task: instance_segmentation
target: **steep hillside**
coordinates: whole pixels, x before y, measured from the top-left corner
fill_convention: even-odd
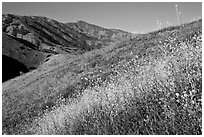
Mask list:
[[[202,19],[182,26],[171,27],[154,32],[138,36],[138,37],[115,42],[111,42],[106,46],[102,48],[89,51],[81,55],[77,55],[61,54],[52,56],[43,64],[38,69],[8,81],[2,84],[2,129],[4,134],[107,134],[105,135],[114,134],[161,134],[165,135],[170,134],[202,134],[202,45]]]
[[[108,45],[110,41],[129,39],[131,36],[131,34],[123,31],[115,30],[111,30],[107,29],[81,21],[74,23],[69,23],[65,24],[45,17],[33,16],[23,16],[8,14],[4,14],[2,17],[2,27],[3,35],[2,39],[3,43],[3,54],[7,56],[17,60],[22,63],[28,68],[32,69],[36,68],[46,60],[47,56],[51,56],[57,54],[69,54],[74,55],[81,54],[85,52],[103,47]]]
[[[31,16],[18,16],[9,14],[5,14],[4,16],[3,14],[3,24],[2,28],[3,32],[14,37],[22,39],[31,43],[38,49],[42,51],[46,50],[50,52],[59,53],[69,52],[74,51],[78,51],[78,50],[82,52],[89,50],[94,47],[95,42],[94,39],[78,32],[72,30],[64,24],[51,19],[45,17]],[[92,41],[92,43],[87,43],[88,39]]]
[[[130,33],[120,30],[114,29],[108,29],[92,24],[87,23],[83,21],[79,21],[75,23],[67,23],[66,25],[70,27],[71,28],[72,28],[77,31],[85,34],[89,36],[97,38],[98,40],[105,41],[112,41],[124,39],[129,39],[133,37],[134,37],[134,35]]]

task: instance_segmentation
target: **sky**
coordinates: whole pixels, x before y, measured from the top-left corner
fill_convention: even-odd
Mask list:
[[[124,30],[129,32],[142,33],[148,32],[159,29],[157,22],[161,23],[161,27],[164,27],[168,25],[178,25],[177,15],[176,13],[175,4],[178,4],[178,9],[180,13],[182,22],[189,22],[194,19],[202,17],[202,2],[185,2],[181,3],[177,2],[176,3],[172,2],[162,2],[164,3],[158,2],[110,2],[106,2],[102,3],[98,2],[93,3],[89,2],[77,2],[75,3],[71,2],[2,2],[2,12],[3,14],[7,13],[19,15],[26,15],[45,16],[56,20],[64,23],[71,22],[75,22],[81,20],[85,21],[89,23],[101,26],[107,28],[114,28]]]

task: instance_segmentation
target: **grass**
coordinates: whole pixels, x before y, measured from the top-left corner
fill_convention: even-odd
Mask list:
[[[53,82],[44,87],[45,92],[55,89],[56,93],[52,91],[50,97],[54,96],[59,93],[61,96],[55,100],[53,107],[44,110],[42,114],[32,118],[31,122],[26,124],[20,124],[24,128],[19,134],[101,134],[110,135],[114,134],[155,135],[172,135],[176,134],[183,135],[198,135],[202,134],[202,103],[201,99],[202,91],[202,44],[201,37],[202,31],[198,24],[192,28],[187,25],[181,29],[173,29],[168,35],[162,36],[166,31],[160,34],[159,32],[152,33],[147,41],[142,40],[138,42],[134,40],[116,44],[112,46],[87,53],[77,59],[69,61],[69,64],[75,65],[70,67],[62,65],[60,68],[55,68],[52,73],[48,71],[50,77],[57,73],[62,73],[56,79],[52,78]],[[55,80],[59,80],[59,89],[54,88],[53,84]],[[69,75],[73,74],[69,79]],[[146,37],[146,34],[141,37]],[[92,56],[95,59],[91,60]]]
[[[73,127],[66,124],[61,126],[67,130],[62,134],[201,134],[201,102],[199,102],[201,98],[201,68],[199,60],[201,60],[201,54],[198,49],[192,47],[192,45],[186,45],[182,44],[177,52],[170,53],[159,60],[148,60],[151,64],[144,64],[143,66],[139,66],[140,62],[134,59],[126,64],[122,66],[120,77],[103,86],[97,87],[93,87],[84,91],[76,104],[67,104],[67,106],[73,106],[74,110],[68,107],[64,113],[64,121],[68,121],[70,125],[70,117],[66,117],[66,115],[70,115],[70,112],[74,112],[77,116],[71,116],[71,118],[79,116],[74,129],[70,130]],[[43,133],[49,134],[51,129],[51,134],[53,134],[53,127],[49,128],[47,126],[47,132],[43,130]],[[196,75],[192,74],[193,68],[191,68],[197,66],[195,69]],[[127,73],[125,73],[123,68],[127,68]],[[55,110],[59,114],[59,109]],[[48,122],[47,125],[53,125]],[[60,132],[56,132],[54,133],[61,134]],[[187,47],[191,49],[183,49]]]

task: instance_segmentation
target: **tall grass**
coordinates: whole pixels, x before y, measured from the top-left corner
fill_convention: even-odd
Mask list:
[[[52,111],[48,111],[41,117],[37,119],[30,125],[26,131],[29,134],[111,134],[182,134],[202,134],[201,127],[202,129],[202,104],[201,100],[202,88],[202,58],[201,48],[202,44],[198,42],[193,44],[190,40],[176,45],[163,45],[164,49],[158,48],[158,51],[159,57],[155,58],[155,55],[150,54],[142,59],[134,58],[125,63],[121,62],[114,70],[118,75],[112,77],[98,86],[89,87],[82,92],[74,99],[66,99],[60,103],[59,107],[55,107]]]

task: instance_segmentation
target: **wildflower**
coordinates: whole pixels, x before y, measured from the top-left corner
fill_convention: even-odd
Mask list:
[[[179,94],[179,93],[175,93],[175,94],[178,98]]]

